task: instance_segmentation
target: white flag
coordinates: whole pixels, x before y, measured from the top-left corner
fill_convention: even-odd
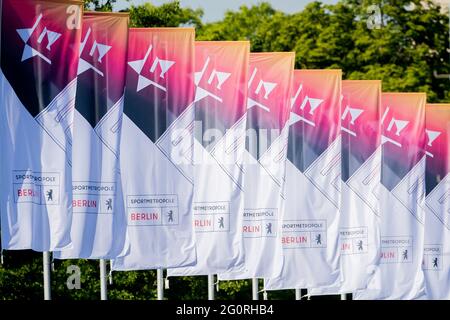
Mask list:
[[[283,189],[286,159],[289,109],[289,102],[294,61],[294,53],[250,53],[250,77],[248,85],[247,114],[247,131],[248,141],[245,153],[244,165],[245,177],[244,191],[245,207],[243,214],[243,231],[245,250],[245,264],[243,270],[219,274],[219,280],[243,279],[268,276],[274,273],[278,274],[281,270],[275,262],[283,259],[280,238],[280,220],[282,215]]]
[[[341,253],[341,270],[343,282],[333,287],[311,288],[308,293],[315,295],[349,293],[365,288],[369,279],[378,264],[380,253],[379,206],[378,195],[380,187],[381,168],[380,127],[381,92],[381,80],[344,80],[342,84],[341,133],[341,169],[341,195],[339,245]]]
[[[196,233],[197,263],[194,267],[168,269],[168,276],[213,274],[241,268],[244,261],[244,251],[242,239],[242,215],[244,207],[243,196],[243,181],[242,162],[245,145],[247,82],[247,74],[249,55],[249,42],[199,42],[195,42],[196,62],[196,71],[195,75],[196,91],[195,102],[196,114],[194,148],[194,186],[193,225]]]
[[[265,281],[265,289],[276,290],[331,285],[339,283],[341,279],[339,266],[340,254],[338,246],[339,216],[339,200],[341,164],[340,116],[341,70],[295,70],[292,94],[287,166],[286,171],[286,209],[282,224],[282,241],[284,256],[284,264],[279,263],[283,267],[281,275],[271,277]]]
[[[388,299],[392,300],[421,298],[425,294],[424,275],[421,267],[423,254],[424,240],[425,159],[424,153],[425,143],[425,109],[426,95],[419,93],[382,93],[382,106],[381,127],[382,163],[380,195],[380,216],[381,250],[379,264],[370,278],[366,289],[354,293],[354,299]]]
[[[120,164],[124,197],[127,214],[127,239],[124,250],[118,258],[113,261],[113,270],[132,270],[174,267],[193,265],[196,261],[196,252],[192,225],[193,167],[194,81],[194,28],[133,28],[129,30],[128,59],[120,151]]]
[[[1,187],[2,243],[3,249],[32,249],[38,251],[45,251],[62,249],[71,245],[70,230],[72,216],[71,171],[71,162],[72,126],[78,59],[78,47],[80,42],[81,30],[67,22],[69,18],[68,7],[71,6],[72,19],[81,22],[81,4],[75,4],[71,2],[3,0],[2,5],[0,96],[0,132],[2,151],[0,166]]]
[[[54,253],[54,257],[59,259],[78,258],[112,258],[120,254],[124,246],[126,231],[126,222],[119,170],[119,149],[121,122],[123,107],[123,98],[128,30],[128,16],[123,14],[105,13],[85,13],[83,17],[83,28],[78,71],[74,121],[73,144],[73,168],[72,172],[73,198],[72,204],[73,214],[71,234],[73,248]]]
[[[450,299],[450,190],[450,167],[449,163],[450,125],[450,104],[428,104],[426,108],[426,190],[425,239],[423,261],[422,267],[424,271],[426,284],[426,299]]]

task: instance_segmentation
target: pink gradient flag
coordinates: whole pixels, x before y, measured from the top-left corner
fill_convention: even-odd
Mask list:
[[[2,156],[0,162],[1,188],[0,209],[2,217],[2,245],[4,249],[32,249],[38,251],[58,250],[68,247],[71,243],[70,232],[72,216],[72,129],[82,17],[82,2],[74,1],[18,0],[2,0],[1,37],[0,110],[0,133],[2,149]]]
[[[340,252],[338,247],[341,158],[340,122],[341,116],[341,70],[295,70],[290,111],[288,149],[286,169],[286,208],[281,226],[282,230],[281,244],[283,248],[284,263],[278,263],[282,268],[282,273],[265,280],[265,289],[270,290],[288,289],[330,285],[340,283]]]
[[[241,268],[244,261],[244,250],[242,240],[242,215],[244,207],[243,190],[243,182],[244,174],[242,169],[243,155],[245,147],[246,109],[249,51],[250,46],[248,41],[215,42],[201,42],[195,42],[196,66],[195,79],[196,93],[194,102],[196,114],[194,149],[194,187],[193,222],[196,235],[197,263],[194,267],[172,269],[168,269],[168,275],[207,275]]]
[[[194,80],[194,28],[133,28],[129,30],[127,69],[121,137],[120,164],[127,222],[127,242],[121,256],[113,261],[113,270],[133,270],[186,266],[196,263],[196,254],[192,224],[193,170]]]
[[[355,299],[418,299],[425,295],[424,275],[421,267],[424,245],[425,155],[425,109],[426,95],[422,93],[382,93],[381,132],[382,157],[381,168],[381,185],[379,194],[380,208],[380,218],[381,250],[379,264],[373,271],[365,290],[357,291],[354,295]]]
[[[278,262],[283,259],[281,244],[280,221],[283,210],[283,188],[285,177],[285,172],[289,111],[289,103],[291,94],[292,76],[295,57],[293,52],[285,53],[250,53],[250,60],[247,107],[247,139],[244,164],[245,179],[244,188],[244,204],[242,232],[244,237],[245,255],[245,262],[243,270],[219,274],[219,279],[224,280],[263,277],[279,273],[280,269]]]
[[[125,78],[128,32],[128,14],[119,13],[85,12],[83,16],[82,38],[79,53],[78,79],[75,104],[73,142],[73,168],[72,172],[73,198],[72,204],[73,212],[71,235],[73,245],[70,249],[54,253],[55,258],[111,258],[117,256],[123,249],[126,231],[125,213],[121,190],[119,159],[119,148]]]
[[[366,287],[369,278],[379,260],[380,248],[379,213],[378,195],[380,186],[381,168],[380,128],[381,92],[381,80],[343,80],[342,85],[341,133],[342,144],[341,149],[341,191],[339,248],[341,252],[341,273],[344,281],[333,287],[314,288],[310,290],[311,295],[350,293]]]
[[[424,271],[426,284],[426,295],[427,299],[450,299],[450,262],[448,258],[450,255],[450,221],[449,217],[450,211],[450,155],[449,151],[450,139],[450,104],[426,104],[426,176],[426,193],[425,240],[422,267]]]

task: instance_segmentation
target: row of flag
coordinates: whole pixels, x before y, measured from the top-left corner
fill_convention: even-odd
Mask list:
[[[450,299],[450,211],[449,144],[450,104],[427,104],[425,93],[382,93],[380,80],[342,80],[341,70],[294,70],[295,53],[250,53],[249,41],[196,42],[193,28],[128,28],[128,14],[83,12],[81,1],[2,0],[1,34],[0,113],[0,198],[2,249],[52,251],[56,259],[112,259],[112,270],[168,269],[168,277],[218,274],[218,280],[264,278],[264,290],[308,288],[311,294],[353,293],[354,299]]]

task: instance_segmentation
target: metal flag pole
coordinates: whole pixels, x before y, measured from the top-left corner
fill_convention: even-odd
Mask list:
[[[51,300],[51,278],[50,253],[49,251],[45,251],[44,253],[43,251],[43,274],[44,280],[43,278],[44,294],[44,300]]]
[[[214,275],[208,275],[208,300],[215,300],[215,294],[214,279]]]
[[[163,278],[163,270],[164,269],[161,268],[157,269],[157,300],[164,300],[164,295]]]
[[[99,263],[100,269],[100,284],[101,300],[107,300],[107,277],[106,264],[106,260],[104,259],[100,259]]]
[[[252,300],[259,300],[259,285],[258,280],[257,278],[253,278],[252,281]]]
[[[268,300],[268,294],[265,288],[266,288],[265,283],[265,279],[263,279],[263,300]]]
[[[301,300],[301,289],[295,289],[295,300]]]

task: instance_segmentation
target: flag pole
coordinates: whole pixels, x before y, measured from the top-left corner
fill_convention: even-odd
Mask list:
[[[259,300],[259,289],[258,280],[257,278],[253,278],[252,281],[252,300]]]
[[[164,295],[163,278],[163,270],[162,268],[158,268],[157,271],[157,300],[164,300]]]
[[[100,259],[99,263],[100,269],[100,284],[101,296],[101,300],[107,300],[107,277],[106,264],[106,260],[104,259]]]
[[[268,300],[268,294],[265,288],[266,288],[265,283],[265,279],[263,279],[263,300]]]
[[[44,251],[43,254],[43,274],[44,280],[43,278],[44,292],[44,300],[51,300],[51,280],[50,259],[50,252],[48,251]]]
[[[295,289],[295,300],[301,300],[301,289]]]
[[[215,300],[215,296],[214,279],[214,275],[212,274],[210,275],[208,275],[208,300]]]

